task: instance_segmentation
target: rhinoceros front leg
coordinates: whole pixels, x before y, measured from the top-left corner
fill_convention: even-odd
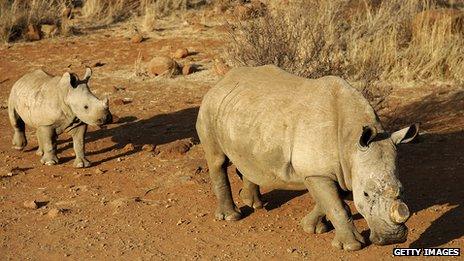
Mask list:
[[[347,205],[343,202],[338,193],[338,190],[335,182],[329,178],[323,177],[305,177],[305,183],[320,209],[327,217],[331,222],[335,228],[335,232],[336,234],[334,240],[332,241],[332,245],[337,248],[352,251],[361,249],[364,240],[355,227],[352,220],[351,215],[346,207]]]
[[[244,204],[255,209],[259,209],[263,207],[263,204],[261,200],[261,196],[258,185],[250,181],[245,177],[239,173],[242,177],[243,184],[243,188],[240,190],[239,195],[242,200]],[[239,172],[238,169],[237,172]]]
[[[58,163],[58,159],[56,155],[56,135],[55,131],[52,127],[46,126],[40,126],[37,130],[37,136],[39,143],[39,149],[42,148],[43,154],[41,159],[41,163],[47,165],[54,165]]]
[[[218,201],[217,211],[216,209],[215,217],[220,220],[226,220],[230,221],[234,220],[238,220],[241,218],[241,214],[233,201],[230,184],[227,174],[227,166],[228,160],[226,156],[221,152],[209,151],[210,149],[206,146],[204,146],[206,159],[209,167],[209,171],[212,183],[212,187]]]
[[[83,124],[77,127],[76,127],[70,131],[71,136],[72,134],[73,142],[73,146],[75,154],[75,156],[74,167],[79,168],[89,167],[90,166],[90,162],[85,158],[85,143],[84,141],[87,128],[87,124]]]
[[[330,230],[331,226],[327,220],[325,214],[322,210],[318,204],[316,204],[312,211],[301,220],[301,224],[303,228],[304,231],[308,233],[313,233],[319,234],[324,233]]]

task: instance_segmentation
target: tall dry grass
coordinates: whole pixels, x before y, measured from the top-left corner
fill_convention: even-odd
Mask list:
[[[353,82],[363,82],[369,84],[376,82],[398,83],[437,80],[444,81],[463,82],[464,68],[464,37],[461,33],[451,32],[451,19],[442,19],[433,24],[424,23],[413,31],[411,24],[415,16],[420,12],[437,8],[436,4],[429,1],[405,0],[374,1],[362,0],[356,1],[336,0],[328,1],[300,0],[277,6],[264,17],[240,23],[235,30],[230,31],[230,45],[227,51],[227,58],[235,65],[257,66],[267,64],[274,64],[297,75],[313,78],[331,74],[343,77]]]
[[[29,1],[21,0],[0,0],[0,40],[3,42],[9,42],[21,38],[26,30],[29,24],[35,25],[36,26],[43,23],[52,24],[59,24],[62,10],[68,1],[64,0],[27,0]]]
[[[82,16],[87,19],[105,24],[109,24],[122,21],[132,16],[137,13],[140,7],[142,0],[85,0],[84,4],[82,8]]]

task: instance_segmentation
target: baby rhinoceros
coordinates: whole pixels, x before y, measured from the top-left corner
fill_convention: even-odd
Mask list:
[[[80,168],[90,166],[90,162],[85,158],[84,149],[84,138],[88,125],[96,125],[100,126],[112,122],[112,117],[108,105],[108,99],[100,100],[90,91],[88,84],[92,71],[88,67],[84,77],[81,81],[75,74],[66,72],[61,76],[52,76],[39,69],[24,75],[13,86],[9,98],[8,108],[10,121],[14,131],[13,141],[13,149],[22,150],[27,144],[25,133],[25,125],[36,128],[36,133],[38,144],[37,155],[41,156],[41,164],[52,165],[59,163],[56,153],[57,141],[57,136],[63,132],[69,132],[72,136],[75,155],[74,167]]]
[[[259,186],[283,189],[308,189],[315,202],[314,209],[300,221],[305,231],[311,233],[322,233],[328,231],[330,222],[335,229],[335,237],[331,244],[339,249],[356,250],[361,249],[364,239],[354,226],[349,208],[340,195],[351,191],[356,209],[366,219],[370,229],[370,239],[373,243],[381,245],[406,241],[407,234],[406,222],[410,214],[407,206],[402,199],[402,187],[398,179],[396,162],[397,152],[396,145],[412,141],[418,132],[418,125],[412,125],[391,134],[384,131],[378,117],[366,99],[360,93],[339,77],[329,76],[316,79],[307,79],[292,75],[274,66],[233,69],[214,87],[205,95],[200,108],[196,126],[209,168],[213,189],[218,201],[216,219],[237,220],[242,216],[234,203],[227,174],[228,161],[233,162],[242,178],[243,187],[239,194],[244,203],[254,208],[262,208]]]

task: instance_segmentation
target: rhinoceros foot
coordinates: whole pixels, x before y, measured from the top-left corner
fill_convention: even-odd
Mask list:
[[[76,158],[73,165],[74,165],[75,168],[85,168],[90,166],[91,165],[89,161],[87,159],[83,158]]]
[[[21,132],[15,131],[12,142],[14,150],[23,150],[24,148],[27,144],[27,141],[24,132]]]
[[[259,193],[256,193],[256,191],[252,191],[245,189],[241,189],[239,193],[239,195],[245,205],[246,205],[253,208],[254,209],[261,209],[263,206],[263,204],[260,198],[260,197]]]
[[[320,234],[325,233],[329,231],[333,228],[329,221],[327,221],[325,217],[320,217],[312,215],[312,212],[306,216],[302,219],[300,223],[303,228],[304,231],[308,233],[315,234]]]
[[[351,231],[336,231],[336,235],[332,242],[332,246],[333,246],[341,250],[341,249],[351,251],[355,251],[361,249],[363,244],[365,243],[364,239],[361,234],[357,231],[355,227],[353,226]]]
[[[220,207],[216,210],[215,215],[216,219],[220,220],[233,221],[240,220],[241,218],[241,214],[239,210],[235,208],[236,209],[228,209],[221,207]]]
[[[58,164],[59,161],[56,155],[44,155],[41,159],[41,163],[45,165],[54,165]]]

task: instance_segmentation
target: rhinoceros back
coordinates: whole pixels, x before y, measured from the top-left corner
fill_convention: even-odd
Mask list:
[[[13,106],[18,114],[26,124],[35,127],[42,125],[52,125],[61,114],[60,108],[61,100],[61,91],[58,86],[58,84],[60,77],[54,77],[41,70],[37,70],[26,74],[15,83],[12,88],[9,99],[9,106]]]
[[[304,176],[300,173],[308,171],[307,166],[311,165],[311,171],[318,173],[332,173],[340,170],[340,164],[338,159],[339,97],[341,91],[346,92],[344,85],[338,77],[328,77],[312,80],[294,76],[274,66],[261,66],[263,67],[233,69],[229,74],[205,95],[199,114],[199,120],[206,124],[213,137],[227,156],[247,178],[258,185],[283,188],[304,188],[303,183]]]

